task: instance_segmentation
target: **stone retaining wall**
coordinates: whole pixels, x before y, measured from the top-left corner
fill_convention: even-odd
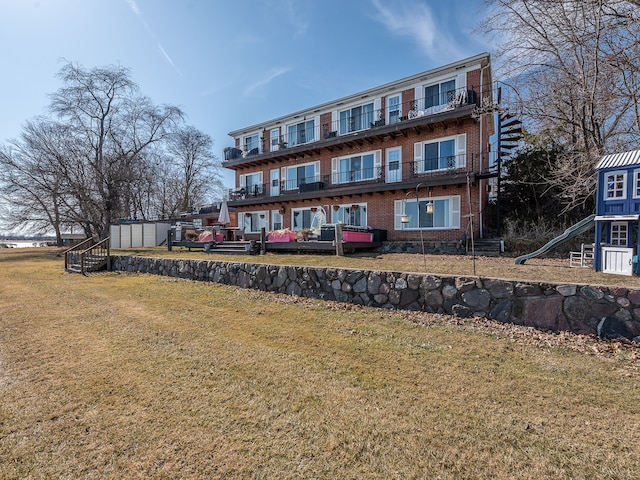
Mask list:
[[[564,330],[584,334],[594,334],[601,319],[609,317],[623,324],[634,337],[640,335],[640,291],[619,287],[613,287],[514,281],[474,277],[450,277],[425,274],[343,269],[322,267],[299,267],[199,260],[188,260],[126,256],[112,256],[112,268],[116,271],[137,272],[232,285],[239,287],[390,309],[405,309],[450,314],[461,317],[477,316],[554,331]]]

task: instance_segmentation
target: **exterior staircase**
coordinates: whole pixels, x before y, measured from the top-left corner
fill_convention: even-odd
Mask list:
[[[205,249],[208,253],[221,254],[236,254],[240,255],[242,254],[257,253],[253,250],[260,248],[259,242],[241,241],[235,241],[229,242],[215,243],[211,245],[209,249]]]
[[[65,262],[65,271],[72,273],[80,273],[84,275],[88,273],[106,270],[110,270],[110,238],[107,238],[95,244],[91,238],[72,247],[64,252]]]
[[[502,252],[502,239],[474,239],[473,248],[472,247],[471,240],[467,240],[467,255],[473,255],[475,251],[475,256],[494,256],[492,257],[500,256]]]

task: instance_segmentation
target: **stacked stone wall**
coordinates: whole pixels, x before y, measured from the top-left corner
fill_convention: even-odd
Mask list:
[[[640,335],[640,290],[614,287],[515,281],[475,277],[438,276],[426,274],[319,267],[286,266],[233,262],[123,256],[112,256],[112,268],[116,271],[144,273],[231,285],[238,287],[389,309],[401,309],[450,314],[460,317],[482,317],[554,331],[569,331],[582,334],[595,334],[599,321],[605,317],[612,317],[623,323],[634,336]]]

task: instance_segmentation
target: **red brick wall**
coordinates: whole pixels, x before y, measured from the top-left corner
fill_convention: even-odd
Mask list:
[[[290,166],[319,161],[321,178],[331,177],[331,157],[351,155],[378,150],[382,151],[382,168],[385,169],[385,150],[392,147],[402,146],[402,160],[403,178],[407,178],[414,158],[414,143],[466,133],[467,168],[477,172],[486,171],[488,164],[489,135],[493,133],[492,115],[485,115],[482,124],[482,142],[480,138],[480,123],[469,117],[460,120],[421,127],[419,131],[412,129],[395,137],[371,137],[360,144],[355,143],[350,147],[344,145],[342,150],[330,151],[324,148],[317,151],[310,151],[297,159],[291,158],[280,165],[271,163],[262,167],[264,183],[268,184],[271,169],[285,165]],[[331,221],[331,205],[367,204],[368,226],[386,230],[388,240],[420,241],[420,231],[394,230],[394,200],[415,199],[415,188],[402,188],[400,181],[396,189],[378,193],[357,194],[336,196],[330,188],[317,193],[324,196],[311,200],[288,202],[286,198],[264,197],[264,203],[239,209],[238,219],[242,219],[245,211],[277,210],[282,205],[286,206],[283,223],[285,228],[291,227],[291,209],[324,205]],[[460,195],[460,228],[448,230],[423,230],[424,241],[458,241],[463,233],[470,234],[468,213],[472,213],[474,235],[479,237],[482,212],[487,202],[486,179],[466,187],[464,172],[458,173],[459,184],[447,186],[433,186],[430,196],[437,197]],[[480,69],[467,73],[467,87],[475,89],[480,96]],[[414,87],[402,91],[402,113],[406,116],[410,104],[415,98]],[[320,115],[320,139],[324,138],[324,125],[329,124],[330,131],[338,127],[331,125],[331,112]],[[260,167],[241,168],[236,171],[236,184],[239,184],[239,174],[258,172]],[[421,198],[429,197],[429,190],[423,186],[418,193]],[[270,134],[266,130],[263,135],[267,140]]]

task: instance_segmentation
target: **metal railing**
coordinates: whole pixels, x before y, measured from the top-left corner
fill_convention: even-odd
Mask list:
[[[228,147],[224,149],[224,160],[228,161],[281,150],[297,146],[338,137],[345,135],[441,113],[471,105],[482,106],[482,102],[476,89],[467,87],[435,93],[436,94],[385,106],[385,108],[373,109],[373,100],[369,103],[338,111],[338,119],[332,122],[325,122],[305,128],[296,128],[294,132],[282,131],[279,137],[269,137],[265,131],[265,136],[261,137],[258,145],[246,151],[240,148]]]
[[[250,188],[240,188],[230,189],[227,193],[227,198],[232,201],[263,197],[288,196],[302,193],[329,190],[339,188],[364,186],[374,183],[397,183],[417,181],[430,181],[435,184],[440,180],[454,176],[464,175],[468,172],[474,172],[479,173],[479,157],[474,154],[460,154],[429,158],[399,163],[395,169],[385,166],[377,166],[369,168],[345,170],[326,175],[315,175],[307,178],[275,182],[275,184],[262,184],[254,185]]]

